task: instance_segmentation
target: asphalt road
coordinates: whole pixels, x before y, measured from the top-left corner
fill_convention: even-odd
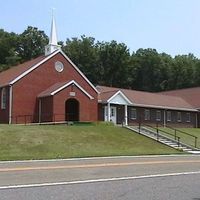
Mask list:
[[[165,156],[159,157],[153,156],[151,157],[129,157],[107,158],[72,160],[20,162],[0,162],[0,200],[8,199],[25,200],[44,200],[49,199],[68,200],[90,200],[101,199],[105,200],[116,199],[141,200],[148,199],[157,200],[155,199],[168,200],[200,200],[200,156]]]

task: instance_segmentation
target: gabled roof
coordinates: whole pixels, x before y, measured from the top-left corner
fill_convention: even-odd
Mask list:
[[[173,96],[180,97],[196,108],[199,109],[200,109],[200,87],[195,87],[191,88],[181,89],[168,91],[157,93],[160,94]]]
[[[65,58],[73,67],[85,80],[95,91],[95,92],[99,93],[98,92],[94,86],[87,78],[78,68],[62,51],[63,50],[56,50],[51,54],[47,56],[41,56],[37,58],[24,63],[13,67],[7,70],[0,73],[0,87],[4,87],[5,86],[14,84],[16,82],[38,67],[43,63],[50,59],[52,57],[59,53],[61,53]]]
[[[28,70],[38,63],[42,61],[45,57],[46,56],[40,56],[36,58],[18,65],[12,67],[7,70],[0,73],[0,87],[3,87],[7,85],[10,85],[11,82],[19,76],[21,75]]]
[[[94,97],[93,97],[85,90],[75,81],[73,79],[72,81],[64,82],[57,83],[53,85],[44,91],[39,94],[38,97],[40,98],[45,97],[52,96],[56,94],[67,87],[73,84],[78,88],[87,96],[89,97],[87,98],[94,99]]]
[[[131,105],[132,103],[126,96],[126,94],[125,96],[121,90],[120,90],[118,91],[111,97],[106,101],[111,102],[114,100],[114,99],[118,97],[117,101],[119,104],[119,96],[120,98],[120,102],[122,99],[124,103],[125,100],[126,104],[127,104]]]
[[[179,97],[176,97],[170,96],[154,93],[140,91],[125,89],[119,88],[115,88],[103,86],[97,86],[97,90],[98,89],[100,93],[99,97],[99,101],[103,103],[103,102],[107,102],[113,95],[119,91],[120,91],[132,102],[133,106],[147,107],[164,109],[187,110],[196,111],[193,106],[188,103],[183,99]]]

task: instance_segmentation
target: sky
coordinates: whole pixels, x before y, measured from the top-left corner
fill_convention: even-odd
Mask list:
[[[196,57],[200,58],[200,0],[15,0],[0,0],[0,28],[10,32],[21,33],[30,25],[38,28],[44,31],[49,37],[52,13],[52,8],[55,8],[54,14],[56,21],[58,40],[66,41],[66,38],[79,37],[83,35],[94,37],[96,40],[108,42],[112,40],[125,43],[131,52],[135,51],[140,48],[154,48],[160,53],[164,52],[173,56],[180,54],[184,54],[193,53]]]

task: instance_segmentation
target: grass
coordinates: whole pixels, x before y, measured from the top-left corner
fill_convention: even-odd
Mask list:
[[[0,125],[0,160],[15,160],[38,159],[68,158],[77,157],[106,156],[123,155],[141,155],[164,154],[175,154],[180,152],[138,134],[136,134],[124,128],[112,126],[113,125],[98,124],[100,125],[95,124],[91,125],[75,126],[59,125],[40,125],[31,126],[9,125]]]
[[[200,148],[200,129],[198,128],[176,128],[176,129],[190,134],[197,137],[197,148]],[[190,145],[193,146],[195,145],[195,141],[194,137],[192,137],[178,131],[177,132],[177,136],[181,137],[180,138],[181,143],[182,142]],[[166,131],[166,132],[174,134],[174,130],[167,128],[158,128],[165,131]],[[167,135],[168,137],[172,137],[173,136]]]

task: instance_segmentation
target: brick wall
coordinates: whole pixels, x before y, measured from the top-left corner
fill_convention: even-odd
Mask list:
[[[86,105],[88,110],[94,108],[94,103],[97,108],[97,94],[91,86],[85,80],[59,52],[53,57],[24,77],[14,84],[13,89],[13,102],[12,115],[15,119],[15,117],[21,115],[34,115],[38,118],[34,120],[38,122],[39,103],[37,95],[51,86],[56,83],[61,82],[66,82],[71,80],[75,80],[82,87],[92,96],[94,97],[96,101],[90,105]],[[60,73],[55,70],[54,63],[57,61],[61,61],[64,65],[64,70]]]

